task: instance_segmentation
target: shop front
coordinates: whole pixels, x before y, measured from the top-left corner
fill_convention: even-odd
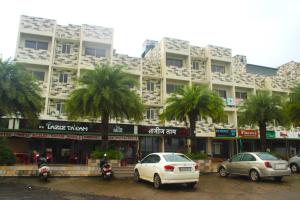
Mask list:
[[[170,127],[150,126],[138,126],[139,144],[140,153],[141,158],[142,158],[150,153],[157,152],[177,152],[186,153],[188,148],[187,145],[187,140],[189,136],[189,132],[187,128]]]
[[[258,151],[260,143],[259,140],[259,135],[258,130],[246,129],[240,129],[238,132],[238,143],[239,149],[238,147],[239,152],[253,152]]]
[[[33,127],[25,120],[20,120],[19,130],[8,130],[0,132],[0,137],[7,137],[9,146],[17,156],[18,161],[26,163],[35,162],[35,158],[37,153],[46,155],[50,163],[67,163],[86,164],[91,152],[95,149],[101,147],[103,130],[101,123],[88,123],[80,122],[60,121],[40,120],[37,126]],[[135,152],[137,151],[138,137],[134,133],[134,126],[125,124],[109,124],[109,133],[108,140],[110,149],[119,150],[123,152],[125,158],[129,160],[135,160]]]
[[[212,149],[213,157],[216,158],[220,158],[225,159],[229,158],[236,153],[236,129],[215,129],[216,137],[213,139],[212,144]]]
[[[300,131],[267,131],[266,136],[269,145],[272,151],[274,151],[286,158],[291,157],[300,153]]]

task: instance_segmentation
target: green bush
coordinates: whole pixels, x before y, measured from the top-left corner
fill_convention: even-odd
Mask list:
[[[12,165],[16,162],[16,158],[12,151],[6,146],[6,140],[3,138],[1,138],[0,141],[0,165]]]
[[[199,152],[195,152],[197,153],[187,153],[186,156],[193,160],[204,160],[208,158],[207,154]]]
[[[96,149],[91,152],[91,158],[94,159],[101,159],[103,158],[105,153],[106,153],[107,157],[107,159],[113,159],[120,160],[122,156],[122,153],[119,151],[114,150],[102,151],[98,150],[100,149]]]

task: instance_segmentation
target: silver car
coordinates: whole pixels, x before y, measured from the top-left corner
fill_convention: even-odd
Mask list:
[[[295,156],[290,158],[289,160],[289,164],[292,172],[295,173],[300,171],[300,154],[299,154]]]
[[[273,177],[277,181],[281,181],[283,176],[287,176],[291,175],[291,170],[290,170],[288,162],[284,160],[280,160],[280,159],[266,152],[246,152],[244,153],[240,153],[225,161],[219,166],[218,170],[220,177],[226,177],[230,174],[237,175],[249,176],[252,181],[259,181],[260,178],[269,177]]]

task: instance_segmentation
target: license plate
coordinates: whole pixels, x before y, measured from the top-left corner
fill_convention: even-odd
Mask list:
[[[191,171],[191,167],[179,167],[179,171],[184,172],[186,172]]]
[[[43,173],[44,178],[46,175],[47,177],[47,173]]]
[[[275,167],[275,169],[285,169],[286,167],[286,165],[284,164],[276,164]]]
[[[111,175],[111,172],[107,172],[106,175]]]

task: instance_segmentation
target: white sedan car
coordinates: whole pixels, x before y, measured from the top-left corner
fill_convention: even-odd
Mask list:
[[[186,183],[188,187],[192,188],[198,183],[199,179],[199,168],[197,164],[183,154],[177,153],[152,153],[147,156],[135,166],[134,171],[134,179],[137,183],[141,179],[148,181],[153,182],[156,189],[160,188],[162,184]]]

